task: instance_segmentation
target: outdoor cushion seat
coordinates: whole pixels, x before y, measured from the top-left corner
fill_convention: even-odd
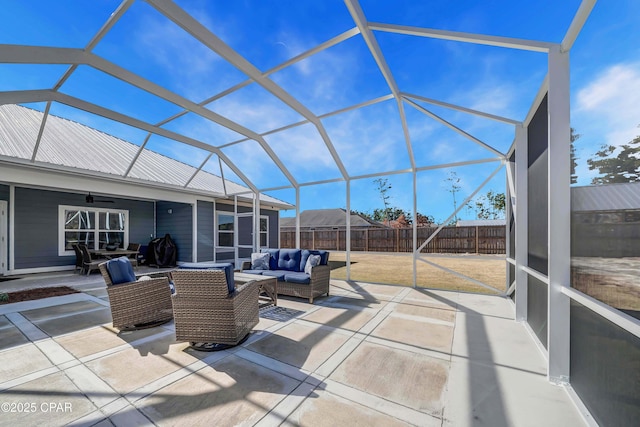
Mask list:
[[[264,276],[267,276],[276,277],[278,281],[284,281],[285,279],[285,275],[290,272],[286,270],[264,270],[260,273]],[[248,271],[244,271],[242,272],[246,272]]]
[[[284,281],[291,283],[294,283],[308,285],[311,281],[310,275],[300,272],[287,272],[284,277]]]

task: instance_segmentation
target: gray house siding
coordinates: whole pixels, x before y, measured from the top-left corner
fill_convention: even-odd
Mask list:
[[[71,265],[75,264],[75,256],[58,256],[58,211],[59,205],[66,205],[121,209],[129,211],[129,242],[146,242],[154,230],[153,215],[153,202],[148,202],[113,198],[109,198],[114,203],[102,203],[86,204],[85,199],[85,194],[77,194],[53,191],[15,187],[15,218],[14,223],[15,237],[14,241],[15,259],[14,269],[21,269]]]
[[[10,196],[10,187],[7,185],[0,184],[0,200],[7,201],[7,206],[8,208],[6,214],[7,224],[7,228],[6,233],[7,241],[10,241],[11,237],[11,228],[9,227],[10,221],[10,204],[9,200]],[[7,251],[5,261],[5,265],[8,269],[8,261],[10,258],[10,251],[11,249],[7,243],[6,247]]]
[[[273,248],[277,248],[279,245],[279,211],[267,210],[261,210],[261,215],[265,215],[269,217],[269,235],[268,239],[269,247]]]
[[[157,237],[162,237],[166,234],[170,234],[177,247],[177,261],[186,262],[193,262],[193,210],[192,205],[183,203],[159,201],[156,204],[156,217]]]
[[[197,201],[197,257],[198,262],[211,261],[214,259],[214,206],[213,202]]]

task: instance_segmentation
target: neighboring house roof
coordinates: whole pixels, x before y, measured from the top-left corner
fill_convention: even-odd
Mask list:
[[[49,114],[36,153],[35,162],[102,173],[122,178],[133,160],[140,150],[139,146],[76,122]],[[241,193],[251,191],[246,187],[228,180],[207,172],[147,149],[143,149],[126,178],[132,181],[136,180],[175,186],[178,191],[187,184],[186,189],[209,193],[214,197],[223,197],[227,194]],[[0,106],[0,156],[4,156],[30,161],[33,155],[44,114],[39,111],[17,105],[6,104]],[[284,208],[291,208],[290,204],[261,193],[260,200]],[[251,199],[251,194],[238,197]]]
[[[342,228],[346,228],[346,209],[337,208],[335,209],[306,210],[300,213],[300,226],[306,228],[327,228],[331,227]],[[351,214],[351,227],[382,227],[381,224],[367,219],[357,214]],[[296,223],[295,217],[284,217],[280,219],[280,227],[295,227]]]
[[[477,219],[475,220],[457,220],[456,226],[460,227],[465,226],[506,226],[506,219]]]
[[[640,183],[635,182],[631,183],[625,183],[601,185],[577,187],[571,187],[571,207],[572,211],[594,211],[611,210],[634,209],[640,209]]]

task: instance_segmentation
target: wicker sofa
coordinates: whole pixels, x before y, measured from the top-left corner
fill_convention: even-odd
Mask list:
[[[268,269],[255,269],[251,262],[247,261],[243,262],[241,269],[243,273],[262,275],[276,277],[278,281],[277,294],[306,298],[312,303],[315,298],[322,295],[329,295],[330,267],[328,263],[329,251],[321,251],[297,249],[264,249],[260,252],[270,254]],[[305,268],[310,255],[320,255],[320,264],[306,269],[310,272],[305,274]]]

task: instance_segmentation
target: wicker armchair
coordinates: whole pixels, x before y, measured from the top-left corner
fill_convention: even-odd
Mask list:
[[[190,342],[192,347],[201,350],[216,350],[239,344],[245,339],[259,320],[258,302],[259,284],[255,281],[247,282],[236,287],[234,292],[229,293],[224,270],[211,269],[205,270],[182,270],[178,269],[171,273],[175,288],[175,293],[172,297],[175,325],[176,340]]]
[[[123,283],[114,285],[107,269],[107,262],[102,263],[98,266],[107,286],[107,291],[109,298],[114,327],[123,330],[132,330],[153,327],[170,321],[173,317],[171,293],[167,277],[153,278],[149,280],[139,280],[135,282]]]

